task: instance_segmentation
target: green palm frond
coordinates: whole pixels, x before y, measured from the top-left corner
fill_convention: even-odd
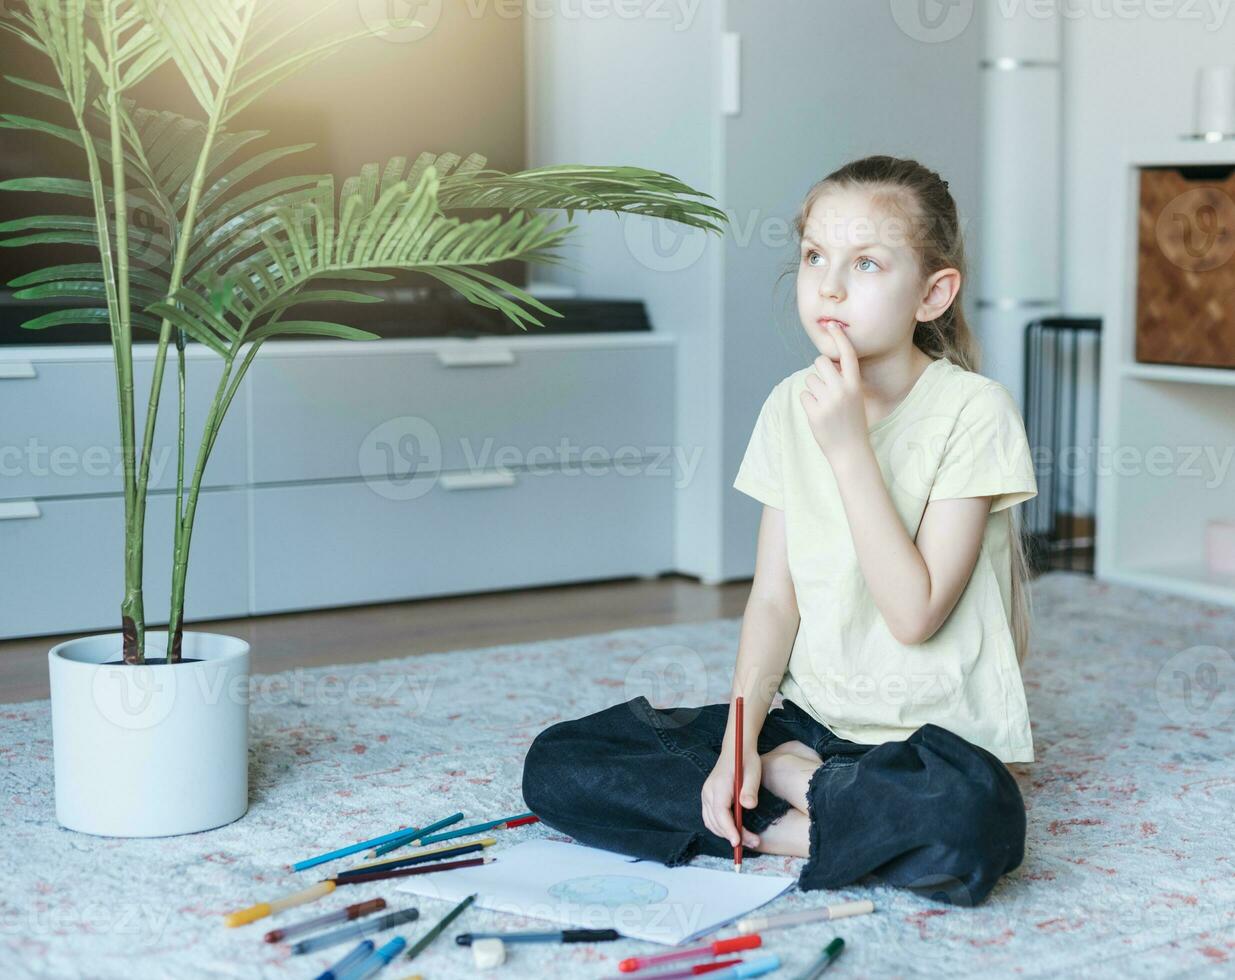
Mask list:
[[[417,167],[429,156],[429,161],[444,173],[438,197],[443,208],[557,209],[566,211],[569,221],[576,211],[605,211],[629,213],[671,220],[723,234],[724,212],[703,202],[686,200],[690,196],[713,199],[711,195],[695,190],[667,173],[630,166],[615,167],[572,165],[553,166],[510,174],[484,168],[485,158],[475,153],[449,174],[431,155],[421,154]],[[458,156],[451,154],[444,156],[448,164]]]
[[[85,281],[98,284],[101,288],[103,281],[103,269],[101,263],[75,263],[49,267],[23,275],[9,281],[7,285],[14,289],[24,289],[36,286],[67,281]],[[161,296],[166,294],[167,279],[161,272],[136,269],[131,271],[131,278],[134,284],[145,288]]]
[[[84,149],[86,144],[81,132],[47,120],[16,114],[0,113],[0,129],[9,129],[46,135],[69,143],[79,149]],[[90,142],[99,158],[110,165],[112,158],[110,143],[102,137],[91,134]],[[139,166],[139,159],[127,144],[123,150],[126,163],[135,166]],[[4,76],[7,80],[17,83],[21,81],[10,76]]]
[[[252,251],[231,268],[207,270],[216,279],[225,273],[238,284],[232,308],[250,324],[281,305],[282,298],[311,280],[354,270],[396,269],[422,272],[463,293],[471,301],[503,312],[518,325],[542,322],[505,296],[510,294],[526,305],[553,316],[561,315],[513,286],[479,268],[508,259],[551,259],[552,249],[572,228],[551,228],[552,216],[519,212],[469,221],[444,215],[437,202],[438,174],[433,166],[423,168],[414,186],[402,177],[406,162],[397,160],[380,177],[377,163],[365,166],[359,175],[346,179],[336,202],[332,177],[320,182],[311,201],[298,207],[277,208],[270,227],[249,232]]]
[[[46,55],[53,65],[63,88],[65,97],[75,114],[80,114],[86,104],[88,71],[86,49],[86,0],[25,0],[24,9],[6,10],[0,21],[0,26],[15,34],[32,47]]]
[[[57,195],[92,199],[93,189],[88,181],[70,178],[30,177],[32,178],[14,178],[0,182],[0,191],[51,193]],[[110,203],[111,193],[109,189],[105,193],[105,197]]]
[[[37,330],[66,325],[84,325],[109,324],[111,318],[107,308],[91,308],[83,307],[58,310],[21,323],[21,327],[25,329]],[[159,332],[160,320],[144,313],[135,312],[132,317],[133,326],[155,334]]]
[[[293,29],[271,39],[274,18],[280,11],[278,0],[139,0],[141,10],[178,66],[195,98],[207,114],[225,123],[283,80],[324,58],[352,40],[372,34],[368,29],[325,40],[307,49],[298,49],[267,65],[271,49],[317,15],[305,18]],[[322,6],[330,8],[336,0],[323,0]]]
[[[143,19],[139,5],[131,0],[89,0],[99,20],[111,29],[111,48],[115,53],[115,62],[118,81],[118,92],[126,91],[139,83],[168,59],[169,52],[154,28]]]

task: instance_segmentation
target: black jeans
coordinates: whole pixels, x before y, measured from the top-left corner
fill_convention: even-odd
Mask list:
[[[760,755],[792,739],[811,747],[824,759],[807,787],[810,851],[797,883],[802,890],[837,888],[853,883],[883,883],[949,904],[976,905],[985,898],[999,877],[1022,863],[1026,828],[1024,803],[1014,778],[994,754],[937,725],[925,724],[904,740],[868,745],[842,739],[788,699],[768,714],[757,741]],[[726,703],[658,710],[641,696],[577,719],[556,723],[538,734],[525,757],[522,786],[525,803],[544,823],[584,844],[672,866],[688,863],[698,854],[731,857],[732,844],[708,830],[702,819],[701,789],[721,750],[729,709]],[[743,826],[759,835],[791,806],[761,786],[756,808],[744,810]]]

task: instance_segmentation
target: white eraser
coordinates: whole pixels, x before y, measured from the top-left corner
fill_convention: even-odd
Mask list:
[[[484,938],[473,940],[472,949],[475,966],[479,969],[491,969],[500,965],[505,961],[505,944],[500,938]]]

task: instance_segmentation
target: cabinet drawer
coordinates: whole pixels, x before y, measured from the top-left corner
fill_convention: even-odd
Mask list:
[[[366,476],[402,477],[453,469],[485,469],[561,463],[571,458],[606,458],[624,446],[623,455],[648,455],[673,439],[673,347],[667,346],[566,349],[525,349],[488,343],[472,352],[454,349],[351,353],[344,356],[283,355],[265,350],[251,368],[253,407],[253,482],[260,483]],[[469,354],[483,363],[453,363]]]
[[[114,366],[111,360],[27,362],[0,360],[0,499],[67,495],[123,493],[122,468]],[[245,482],[244,421],[246,392],[242,389],[234,399],[204,475],[203,486],[239,485]],[[176,479],[177,375],[174,351],[168,355],[151,467],[151,488],[174,488]],[[221,371],[220,361],[194,358],[189,361],[186,386],[186,471],[191,474],[195,461],[197,445]],[[139,360],[134,365],[136,441],[140,448],[153,369],[152,362]]]
[[[543,472],[443,474],[400,482],[378,480],[254,489],[255,613],[462,593],[660,572],[672,567],[673,478],[666,465],[652,467],[647,461],[570,474],[557,470]]]
[[[8,637],[67,632],[119,629],[123,584],[123,497],[104,496],[78,499],[4,502],[0,506],[0,635]],[[248,605],[247,510],[244,491],[204,491],[199,498],[186,592],[186,620],[245,615]],[[170,591],[171,533],[174,495],[155,494],[148,501],[145,556],[145,608],[150,623],[166,623]]]

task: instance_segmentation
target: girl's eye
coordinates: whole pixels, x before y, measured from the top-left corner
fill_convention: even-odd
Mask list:
[[[858,260],[858,264],[865,263],[870,263],[872,269],[862,271],[873,271],[879,269],[879,265],[871,258],[863,256]],[[808,265],[816,265],[811,261],[813,257],[821,257],[818,252],[809,249],[805,254],[805,259]]]

